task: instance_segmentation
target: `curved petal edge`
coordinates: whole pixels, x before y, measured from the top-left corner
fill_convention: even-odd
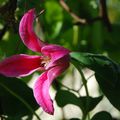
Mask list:
[[[31,9],[26,13],[25,13],[20,22],[19,27],[19,34],[23,42],[27,47],[33,51],[40,52],[41,52],[41,47],[45,46],[44,45],[43,41],[40,40],[35,33],[33,27],[33,23],[36,15],[35,13],[35,9]]]
[[[18,55],[16,55],[9,57],[4,60],[0,62],[0,74],[2,74],[8,77],[21,77],[29,75],[40,68],[41,57],[39,56],[33,56],[22,54]]]
[[[52,68],[48,71],[44,72],[37,80],[34,86],[34,89],[33,90],[34,96],[38,104],[42,107],[44,111],[52,115],[54,114],[54,110],[53,103],[49,94],[49,90],[50,86],[51,85],[53,80],[63,72],[65,71],[68,66],[65,67],[57,66],[53,68]]]

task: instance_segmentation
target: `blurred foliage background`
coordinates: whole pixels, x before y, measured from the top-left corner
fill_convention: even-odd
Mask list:
[[[35,28],[37,33],[43,40],[48,42],[62,45],[69,49],[73,51],[76,51],[98,53],[106,54],[112,58],[113,59],[119,62],[120,60],[119,54],[120,50],[119,44],[120,44],[119,32],[120,28],[120,7],[119,9],[120,1],[118,0],[108,0],[106,1],[107,7],[106,11],[108,16],[108,20],[106,23],[106,18],[102,16],[102,11],[100,5],[100,1],[98,0],[75,0],[77,1],[69,0],[65,0],[65,2],[68,6],[70,10],[68,13],[63,7],[62,5],[62,1],[60,5],[60,1],[56,0],[34,0],[36,1],[28,0],[1,0],[0,3],[0,56],[1,58],[7,56],[20,53],[25,53],[29,52],[20,40],[18,32],[19,21],[24,13],[31,8],[36,8],[38,15],[41,10],[45,9],[45,12],[36,19]],[[88,22],[84,23],[78,21],[71,16],[71,13],[73,13],[80,18],[87,21]]]
[[[38,36],[44,41],[54,44],[58,44],[63,46],[73,51],[81,52],[98,53],[108,56],[114,60],[119,63],[120,61],[120,5],[120,0],[63,0],[9,0],[0,0],[0,60],[4,60],[3,59],[14,54],[18,54],[22,53],[29,54],[37,54],[27,49],[21,41],[19,35],[18,28],[19,30],[19,23],[21,18],[26,11],[32,8],[36,8],[36,12],[38,16],[36,19],[34,28]],[[32,74],[31,76],[21,79],[26,82],[32,78]],[[45,10],[40,16],[39,14],[41,10]],[[35,108],[36,110],[36,105]]]

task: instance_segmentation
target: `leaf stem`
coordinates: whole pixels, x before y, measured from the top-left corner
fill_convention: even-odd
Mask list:
[[[86,106],[88,106],[89,102],[88,104],[89,100],[88,102],[89,93],[88,88],[86,82],[87,84],[87,81],[81,68],[75,60],[71,59],[71,63],[76,67],[80,74],[82,79],[83,84],[85,88],[87,98],[86,101]],[[82,120],[85,120],[88,114],[88,120],[90,120],[89,113],[83,113],[83,115]]]
[[[75,89],[70,88],[58,81],[57,81],[60,85],[69,90],[77,93],[77,95],[79,91],[77,90],[73,90]]]
[[[89,95],[88,88],[86,82],[87,84],[87,81],[82,71],[80,66],[77,64],[75,60],[73,60],[75,61],[71,60],[72,64],[76,67],[80,74],[82,78],[83,85],[84,85],[87,97],[89,97]]]
[[[89,97],[89,95],[88,88],[86,83],[87,83],[86,79],[83,73],[83,72],[79,66],[78,68],[79,72],[81,75],[83,84],[85,88],[87,97]]]
[[[88,88],[86,83],[87,83],[86,79],[82,70],[79,65],[77,68],[79,72],[81,75],[83,84],[85,88],[87,99],[89,96]],[[88,114],[88,120],[89,120],[89,113],[84,113],[83,116],[82,120],[85,120]],[[88,102],[88,98],[86,101],[86,105],[87,107],[89,103]]]
[[[12,95],[14,96],[26,106],[31,112],[31,113],[35,115],[38,120],[41,120],[39,116],[38,116],[27,102],[13,91],[8,88],[8,87],[1,83],[0,82],[0,86],[1,86],[5,89]]]

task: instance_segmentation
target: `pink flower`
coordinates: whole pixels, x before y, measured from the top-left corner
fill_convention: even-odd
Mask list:
[[[35,9],[31,9],[23,16],[20,22],[19,31],[20,36],[23,42],[27,47],[33,51],[42,53],[42,56],[38,56],[36,55],[32,56],[23,54],[18,55],[14,55],[8,58],[7,58],[1,62],[0,63],[0,73],[6,76],[11,77],[21,77],[29,75],[35,71],[43,70],[44,72],[38,78],[34,86],[33,93],[34,91],[34,96],[38,104],[42,107],[44,111],[50,114],[53,114],[54,112],[53,104],[49,94],[49,88],[53,80],[63,72],[69,67],[69,53],[70,51],[61,46],[50,44],[50,45],[43,42],[37,37],[33,29],[33,23],[36,16],[35,13]]]

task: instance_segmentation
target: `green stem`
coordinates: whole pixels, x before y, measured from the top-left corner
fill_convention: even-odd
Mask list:
[[[84,114],[82,118],[82,120],[86,120],[86,115]]]
[[[86,82],[87,84],[87,81],[84,75],[84,73],[83,73],[81,68],[75,60],[71,59],[72,64],[76,67],[80,74],[82,79],[83,84],[85,88],[87,99],[86,101],[87,107],[89,103],[88,104],[89,100],[88,102],[89,93],[88,88]],[[89,114],[90,113],[83,113],[83,115],[82,120],[85,120],[88,114],[88,120],[90,120],[89,117],[90,119]]]
[[[90,114],[88,112],[88,120],[90,120]]]
[[[75,61],[71,60],[72,64],[76,67],[80,74],[82,78],[83,85],[84,85],[87,97],[89,97],[89,95],[88,88],[86,82],[87,84],[87,81],[80,67],[76,62],[77,61],[73,60]]]
[[[38,120],[41,120],[39,117],[34,111],[28,103],[22,98],[14,92],[4,85],[5,84],[0,83],[1,86],[5,89],[12,95],[16,97],[17,99],[23,103],[24,103],[24,104],[31,112],[31,113],[35,115]]]
[[[77,90],[75,90],[66,86],[60,82],[58,81],[57,81],[60,85],[69,90],[77,93],[77,95],[79,91]]]
[[[81,74],[83,85],[84,85],[87,97],[89,97],[89,95],[88,88],[86,83],[87,83],[86,79],[80,67],[78,67],[79,73]]]
[[[87,98],[89,97],[88,87],[87,87],[87,84],[86,85],[87,82],[85,77],[84,74],[81,69],[79,65],[78,70],[81,75],[82,78],[82,81],[85,88],[86,94],[87,95]],[[89,116],[89,113],[85,113],[85,114],[83,114],[83,117],[82,120],[85,120],[87,116],[88,115]],[[86,100],[87,107],[89,103],[88,103],[88,99]],[[89,118],[89,117],[88,117]]]

